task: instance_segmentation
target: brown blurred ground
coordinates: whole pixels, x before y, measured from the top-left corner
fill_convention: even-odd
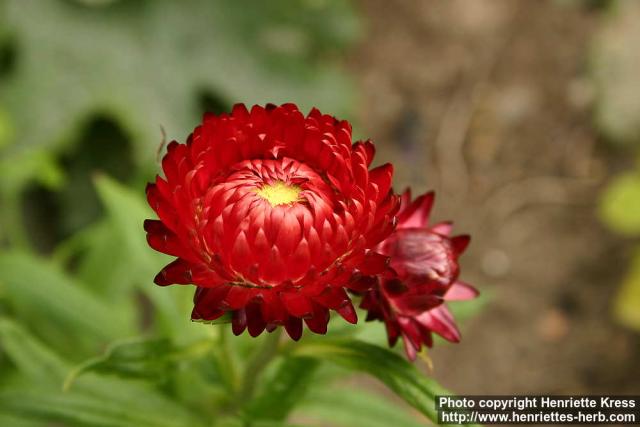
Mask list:
[[[432,353],[437,379],[460,394],[555,393],[640,393],[640,337],[614,323],[610,314],[610,301],[626,267],[631,246],[602,228],[595,214],[598,196],[612,173],[631,163],[601,141],[592,126],[593,92],[587,73],[589,40],[603,15],[596,2],[487,0],[481,1],[368,0],[359,2],[367,21],[367,35],[350,63],[363,95],[360,121],[364,133],[376,141],[384,157],[398,164],[396,183],[413,186],[416,191],[437,190],[435,220],[454,219],[457,231],[473,234],[472,246],[463,259],[463,278],[492,296],[481,314],[465,322],[461,345],[439,345]]]

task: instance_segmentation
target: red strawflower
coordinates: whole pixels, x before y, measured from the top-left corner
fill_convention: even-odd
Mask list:
[[[428,227],[429,216],[434,200],[434,193],[428,193],[411,202],[410,189],[402,195],[397,228],[376,250],[390,257],[390,265],[386,272],[377,276],[373,287],[364,296],[360,307],[368,311],[367,320],[383,320],[386,326],[390,346],[394,346],[399,336],[403,338],[405,351],[409,359],[414,360],[422,345],[433,346],[432,331],[450,341],[458,343],[460,336],[452,315],[444,303],[446,301],[471,299],[479,294],[472,286],[458,280],[459,270],[458,258],[468,245],[470,238],[465,235],[449,237],[452,226],[448,221]]]
[[[207,115],[184,144],[170,143],[162,163],[165,178],[158,177],[147,189],[148,201],[160,219],[145,221],[148,243],[156,250],[177,257],[155,277],[157,285],[192,284],[197,285],[192,316],[193,320],[213,320],[228,312],[232,313],[232,332],[240,335],[246,328],[253,337],[282,325],[293,339],[300,339],[303,319],[312,332],[326,333],[330,310],[334,310],[352,324],[358,319],[346,289],[362,289],[362,282],[354,279],[354,274],[375,274],[385,269],[387,258],[371,250],[391,233],[399,199],[391,190],[392,167],[388,164],[369,170],[375,147],[369,141],[352,144],[350,124],[313,109],[305,118],[294,104],[281,105],[253,106],[249,112],[244,105],[235,105],[231,114]]]

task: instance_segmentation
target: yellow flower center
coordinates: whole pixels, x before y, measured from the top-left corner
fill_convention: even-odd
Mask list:
[[[292,203],[298,201],[298,196],[302,189],[296,185],[288,185],[281,181],[277,181],[271,184],[263,186],[262,188],[256,191],[258,195],[269,202],[273,206],[283,205]]]

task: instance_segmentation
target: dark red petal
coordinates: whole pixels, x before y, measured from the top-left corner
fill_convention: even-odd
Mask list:
[[[290,337],[295,341],[298,341],[302,335],[302,319],[289,316],[285,322],[285,329]]]
[[[378,278],[374,276],[364,276],[357,274],[359,275],[354,275],[352,279],[346,286],[349,289],[356,292],[364,292],[370,289],[375,286],[378,282]]]
[[[217,319],[226,313],[225,311],[205,308],[206,309],[199,309],[195,306],[192,311],[191,318],[193,320],[202,320],[211,321]]]
[[[355,310],[351,301],[347,301],[349,302],[344,306],[336,310],[340,316],[344,318],[347,322],[354,324],[358,323],[357,322],[357,314]]]
[[[244,309],[233,311],[232,316],[232,329],[233,333],[237,336],[241,334],[245,330],[247,326],[247,322],[246,313]]]
[[[328,287],[320,294],[312,298],[317,302],[326,307],[330,309],[336,310],[349,303],[350,299],[344,289],[338,288]]]
[[[329,321],[329,311],[325,308],[319,306],[315,306],[313,314],[310,318],[305,318],[305,322],[311,331],[318,334],[326,334],[327,330],[327,326]]]
[[[155,276],[154,281],[157,285],[164,286],[175,284],[192,284],[192,277],[190,265],[185,261],[179,258],[178,258],[166,266]]]
[[[459,255],[460,254],[465,250],[470,242],[470,238],[471,239],[469,235],[459,235],[461,236],[456,236],[451,239],[451,243],[455,253]]]
[[[253,338],[259,335],[265,330],[266,324],[263,318],[261,313],[260,304],[256,302],[252,302],[245,309],[247,321],[247,328],[249,333]]]
[[[373,251],[369,251],[365,256],[363,262],[359,266],[361,273],[366,276],[370,276],[382,273],[386,269],[389,264],[390,259],[389,257]]]

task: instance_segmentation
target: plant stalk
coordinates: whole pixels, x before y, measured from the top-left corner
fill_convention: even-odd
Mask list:
[[[264,369],[277,355],[280,339],[282,333],[281,328],[278,328],[268,335],[265,341],[248,363],[244,373],[243,380],[239,392],[239,398],[245,401],[249,401],[253,396],[258,380]]]

